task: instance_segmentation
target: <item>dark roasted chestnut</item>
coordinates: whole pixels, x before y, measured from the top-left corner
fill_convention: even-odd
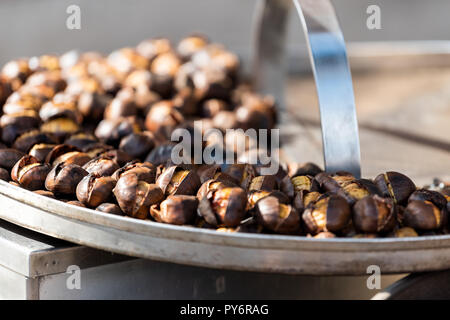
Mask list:
[[[36,144],[57,144],[57,139],[49,134],[41,132],[38,130],[33,130],[23,134],[16,139],[12,147],[26,153]]]
[[[432,203],[436,206],[441,210],[445,208],[447,204],[447,200],[444,195],[436,191],[429,190],[425,189],[419,189],[421,190],[414,191],[410,196],[408,200],[408,202],[415,201],[428,201]]]
[[[115,171],[119,169],[119,165],[113,160],[108,158],[98,157],[89,161],[83,165],[83,169],[84,169],[89,173],[93,173],[100,176],[111,176]]]
[[[163,172],[157,179],[156,183],[163,191],[167,195],[195,195],[201,184],[200,180],[196,172],[189,170],[185,170],[178,166],[171,166],[163,171]]]
[[[117,204],[111,203],[103,203],[99,205],[95,210],[103,212],[112,214],[117,215],[123,216],[124,214],[123,212]]]
[[[155,139],[153,135],[149,132],[142,132],[140,133],[133,133],[124,137],[121,141],[119,145],[119,149],[130,155],[131,157],[136,158],[142,159],[154,148],[155,144]]]
[[[405,226],[420,230],[432,230],[439,229],[442,225],[444,217],[444,211],[440,209],[431,202],[429,201],[422,201],[414,200],[409,202],[403,214],[403,223]]]
[[[384,197],[393,197],[394,201],[401,204],[405,203],[408,198],[416,189],[415,184],[406,176],[400,173],[396,172],[388,172],[379,175],[373,180],[381,192]]]
[[[25,154],[22,152],[18,150],[10,148],[6,148],[4,149],[0,149],[0,167],[4,168],[9,171]]]
[[[64,165],[63,163],[58,163],[49,173],[45,181],[45,188],[55,194],[59,194],[64,195],[71,196],[75,195],[76,188],[81,179],[89,173],[79,166],[75,164]]]
[[[50,171],[51,167],[47,164],[41,164],[38,159],[34,157],[29,155],[25,155],[14,166],[11,171],[11,176],[12,180],[18,183],[22,187],[29,190],[38,190],[43,188],[44,186],[47,175]]]
[[[246,193],[242,188],[236,187],[225,187],[223,188],[219,188],[214,191],[210,192],[203,198],[199,202],[198,212],[209,224],[216,225],[222,224],[227,227],[234,227],[238,225],[244,217],[246,213],[247,199]]]
[[[79,201],[88,207],[96,207],[102,203],[107,202],[111,199],[112,195],[112,191],[116,183],[116,182],[113,178],[99,175],[100,174],[92,173],[82,179],[77,186],[76,191],[76,196]]]
[[[272,231],[280,233],[300,233],[300,216],[297,210],[290,205],[284,204],[280,202],[279,198],[272,196],[268,196],[259,200],[256,204],[255,209],[257,220],[266,228]]]
[[[144,181],[148,183],[155,183],[156,175],[156,168],[150,163],[146,162],[142,163],[138,162],[131,162],[118,169],[113,173],[112,178],[116,180],[116,181],[120,179],[123,175],[129,174],[133,174],[137,175],[138,179]]]
[[[56,146],[48,153],[46,157],[45,162],[50,164],[54,166],[60,163],[62,163],[66,165],[70,164],[74,164],[82,166],[92,159],[88,154],[79,151],[76,147],[62,144]]]
[[[258,176],[252,179],[252,180],[249,187],[249,191],[258,190],[262,190],[271,191],[277,188],[277,182],[274,176],[271,176],[267,175],[265,176]]]
[[[198,200],[195,196],[179,195],[173,195],[167,197],[159,206],[155,205],[151,206],[150,211],[151,215],[156,221],[166,223],[178,225],[182,225],[190,223],[193,219],[195,217],[198,204]]]
[[[323,198],[314,203],[311,203],[305,210],[302,216],[304,222],[309,232],[313,234],[316,234],[323,231],[338,232],[348,225],[351,215],[351,210],[347,201],[342,197],[334,195]]]
[[[137,174],[129,173],[120,177],[113,191],[116,199],[122,211],[127,215],[135,218],[144,219],[148,217],[150,206],[158,203],[164,199],[164,193],[156,184],[150,184],[143,180],[139,180]]]
[[[382,198],[376,195],[374,196],[368,196],[356,202],[353,211],[353,223],[357,230],[364,233],[386,233],[390,231],[395,227],[396,221],[396,207],[392,199],[388,198]]]

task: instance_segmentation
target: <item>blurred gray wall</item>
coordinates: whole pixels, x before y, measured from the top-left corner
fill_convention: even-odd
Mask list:
[[[257,0],[89,0],[0,0],[0,64],[18,56],[30,56],[45,53],[62,53],[71,49],[109,51],[122,46],[133,46],[146,37],[165,36],[175,40],[193,31],[204,32],[216,41],[224,43],[245,58],[248,58],[251,35],[251,23],[253,9]],[[419,0],[334,0],[347,41],[402,40],[450,40],[449,26],[450,0],[423,1]],[[381,8],[382,30],[369,31],[366,27],[366,9],[369,4],[378,4]],[[81,6],[81,30],[68,30],[65,23],[68,16],[65,9],[72,4]],[[291,19],[289,40],[291,55],[303,40],[298,19]]]

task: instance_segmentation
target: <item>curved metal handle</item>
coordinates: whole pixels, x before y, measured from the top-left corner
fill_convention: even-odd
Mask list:
[[[306,38],[317,90],[320,110],[325,168],[327,172],[347,171],[359,178],[361,174],[359,137],[351,74],[348,63],[344,39],[340,29],[334,8],[329,0],[292,0],[296,8],[302,23]],[[274,94],[279,100],[282,96],[281,79],[285,75],[282,68],[287,16],[291,5],[285,0],[266,0],[261,2],[257,12],[257,23],[254,68],[256,89],[262,92]]]

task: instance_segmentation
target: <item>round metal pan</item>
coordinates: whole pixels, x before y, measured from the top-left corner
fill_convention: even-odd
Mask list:
[[[294,274],[325,275],[367,275],[369,266],[377,265],[383,274],[439,270],[450,268],[450,235],[407,238],[355,239],[351,238],[323,239],[315,239],[297,236],[288,236],[238,233],[225,233],[186,226],[176,226],[107,214],[92,210],[74,206],[42,196],[0,180],[0,218],[32,230],[72,242],[117,253],[175,263],[225,269]],[[430,43],[367,44],[349,45],[349,57],[354,70],[372,71],[385,68],[391,69],[392,65],[387,66],[385,61],[402,61],[394,67],[450,67],[450,42],[435,42]]]
[[[66,204],[60,201],[45,197],[7,183],[0,180],[0,217],[11,222],[48,235],[76,243],[117,253],[175,263],[236,270],[298,274],[325,275],[358,275],[367,274],[368,267],[372,265],[379,266],[382,273],[400,273],[446,269],[450,267],[450,236],[430,236],[413,238],[389,239],[314,239],[297,236],[287,236],[235,233],[226,233],[186,226],[176,226],[108,214]]]

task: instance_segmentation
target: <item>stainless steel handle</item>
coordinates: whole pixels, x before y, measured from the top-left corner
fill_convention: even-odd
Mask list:
[[[329,172],[344,171],[350,172],[357,177],[361,177],[359,137],[351,74],[349,67],[344,39],[338,22],[334,8],[329,0],[292,0],[302,23],[306,38],[318,96],[320,111],[325,169]],[[282,93],[282,80],[284,76],[283,68],[286,27],[290,3],[285,0],[263,0],[257,9],[254,60],[255,87],[261,92],[274,94],[283,106]]]

